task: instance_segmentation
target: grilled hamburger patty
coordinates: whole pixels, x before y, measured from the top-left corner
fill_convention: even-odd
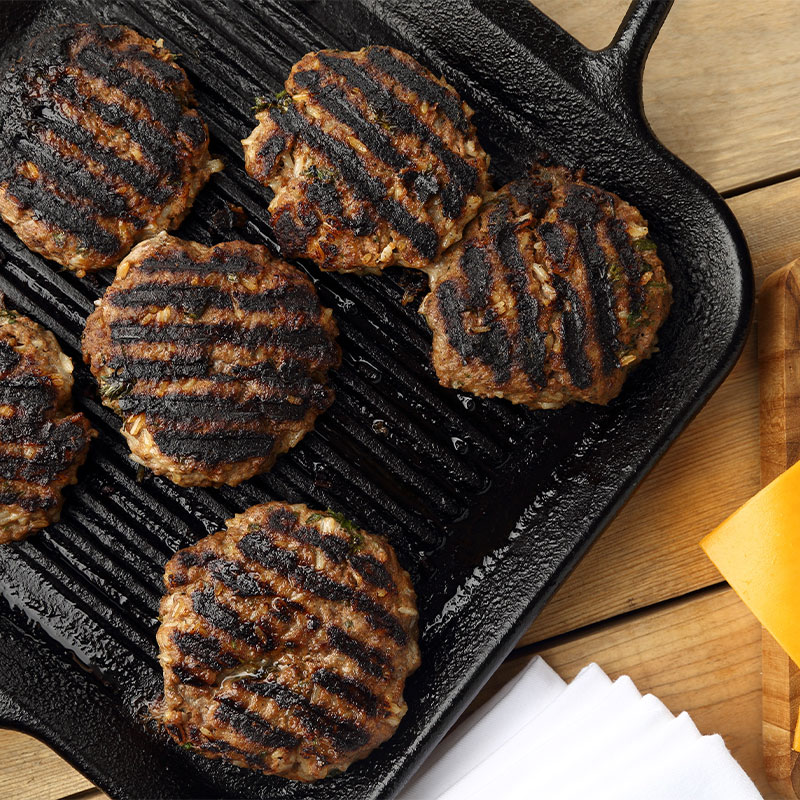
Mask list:
[[[28,318],[0,309],[0,543],[17,540],[58,520],[63,503],[62,488],[76,482],[76,471],[85,461],[93,431],[87,418],[81,413],[71,413],[72,363],[62,352],[53,334]]]
[[[306,54],[292,69],[283,94],[256,115],[260,125],[243,141],[247,173],[276,193],[269,207],[275,234],[285,255],[310,258],[327,270],[376,272],[392,264],[424,269],[461,235],[467,222],[473,218],[489,185],[489,158],[482,149],[470,120],[473,112],[444,79],[438,79],[408,55],[392,48],[372,46],[353,53],[329,50]]]
[[[5,73],[0,90],[0,214],[29,248],[81,274],[118,263],[136,242],[179,225],[201,187],[222,164],[209,158],[207,127],[193,107],[192,88],[185,73],[168,51],[127,27],[78,24],[53,27],[32,41],[20,60]]]
[[[210,248],[162,234],[138,245],[119,266],[115,279],[88,320],[83,339],[84,357],[99,383],[103,402],[124,418],[122,429],[135,461],[183,486],[235,484],[271,468],[277,456],[295,445],[333,401],[333,392],[326,384],[328,369],[339,365],[340,352],[335,340],[337,329],[330,310],[321,307],[312,283],[295,268],[271,255],[265,247],[230,241]]]
[[[153,710],[177,743],[192,746],[208,757],[228,759],[236,765],[307,782],[344,770],[391,736],[407,709],[402,694],[406,677],[419,666],[416,599],[411,582],[386,540],[357,529],[337,515],[309,510],[306,506],[272,503],[255,506],[228,521],[228,527],[177,553],[165,567],[166,594],[160,606],[161,625],[157,635],[164,675],[164,697]]]
[[[641,213],[617,196],[584,181],[582,175],[561,167],[537,167],[524,179],[508,184],[486,203],[462,239],[431,272],[431,290],[420,307],[433,332],[433,362],[441,384],[486,397],[500,397],[535,408],[558,408],[573,400],[605,404],[619,393],[629,369],[653,352],[657,330],[667,316],[671,301],[671,288]]]

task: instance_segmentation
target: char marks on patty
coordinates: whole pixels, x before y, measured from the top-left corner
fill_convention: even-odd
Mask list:
[[[158,639],[164,675],[164,698],[153,710],[175,740],[211,757],[222,757],[238,765],[309,782],[346,768],[392,735],[407,708],[402,696],[405,679],[419,664],[416,602],[411,582],[385,539],[356,529],[330,513],[310,511],[306,506],[271,503],[253,507],[229,521],[227,528],[176,554],[167,565]]]
[[[294,66],[285,85],[286,95],[256,114],[260,124],[244,142],[247,172],[276,193],[269,207],[277,239],[286,255],[312,258],[325,269],[345,271],[377,271],[394,263],[423,269],[461,236],[464,226],[473,217],[489,185],[488,158],[482,149],[470,120],[472,113],[451,86],[434,76],[404,52],[375,46],[353,53],[328,50],[308,54]]]
[[[641,213],[617,196],[585,182],[582,175],[561,167],[534,167],[528,177],[509,184],[488,200],[463,237],[431,271],[431,291],[420,307],[434,333],[433,360],[441,384],[487,397],[500,397],[535,408],[556,408],[576,400],[605,404],[619,393],[629,369],[653,352],[657,331],[667,315],[672,292]]]
[[[136,242],[180,224],[202,185],[222,165],[208,156],[208,130],[195,109],[190,81],[169,52],[125,26],[88,24],[68,24],[48,29],[30,43],[19,60],[6,73],[0,89],[0,214],[29,248],[80,273],[118,263]]]
[[[233,485],[271,467],[276,457],[298,442],[334,398],[327,384],[327,372],[339,363],[336,328],[330,311],[320,306],[314,287],[297,269],[270,255],[266,248],[241,242],[225,243],[209,248],[163,234],[139,245],[121,265],[116,278],[88,322],[84,336],[84,356],[98,379],[104,403],[124,417],[123,430],[136,460],[182,485]]]
[[[58,519],[63,502],[62,489],[75,481],[78,468],[85,461],[93,431],[85,415],[71,413],[72,362],[62,353],[54,335],[28,318],[0,309],[0,543],[20,539]]]

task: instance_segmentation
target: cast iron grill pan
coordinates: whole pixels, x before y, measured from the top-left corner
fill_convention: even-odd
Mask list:
[[[429,361],[430,334],[418,312],[420,278],[398,269],[382,277],[324,275],[302,263],[340,324],[344,363],[333,379],[337,401],[299,446],[280,459],[272,472],[233,489],[182,489],[151,475],[138,478],[114,414],[102,407],[78,350],[84,321],[114,275],[110,269],[81,280],[29,252],[4,225],[0,226],[0,286],[11,305],[53,330],[76,365],[76,402],[101,433],[57,524],[24,542],[0,548],[0,721],[43,738],[114,798],[379,798],[393,795],[455,719],[604,525],[728,371],[742,347],[752,301],[752,275],[743,239],[730,213],[711,188],[652,139],[640,110],[640,70],[670,3],[646,0],[634,4],[610,49],[590,53],[524,0],[350,0],[300,3],[221,0],[95,3],[79,0],[72,3],[12,2],[0,8],[3,57],[10,58],[39,29],[55,22],[92,20],[128,24],[179,54],[212,135],[212,150],[227,166],[204,190],[177,235],[209,244],[235,238],[274,244],[265,212],[267,194],[244,174],[240,140],[253,129],[252,98],[280,89],[291,65],[308,51],[326,47],[356,49],[372,41],[397,45],[447,77],[474,108],[481,140],[492,154],[497,186],[519,172],[532,153],[545,150],[560,162],[588,167],[588,176],[638,205],[650,224],[675,286],[675,305],[660,339],[660,352],[631,376],[620,398],[605,407],[576,406],[556,412],[529,412],[440,388]],[[413,578],[420,598],[423,665],[406,687],[410,711],[393,740],[343,775],[312,786],[283,781],[209,761],[173,746],[148,720],[147,709],[161,687],[154,636],[163,565],[174,551],[221,527],[226,517],[272,498],[341,510],[365,528],[387,534]],[[244,207],[248,221],[238,228],[229,204]]]

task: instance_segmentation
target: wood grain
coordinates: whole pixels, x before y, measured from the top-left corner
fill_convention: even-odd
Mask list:
[[[12,731],[0,729],[0,752],[2,756],[2,765],[0,769],[0,797],[16,800],[54,800],[92,788],[92,784],[85,778],[45,745],[34,738]]]
[[[697,545],[702,537],[760,489],[758,362],[754,334],[750,335],[740,361],[720,388],[641,485],[628,503],[561,587],[519,643],[528,644],[719,582],[719,574]],[[728,201],[749,242],[758,288],[769,273],[800,253],[800,178],[741,195]]]
[[[675,3],[652,50],[645,69],[643,94],[646,116],[659,139],[723,193],[792,172],[796,174],[800,165],[800,94],[800,62],[795,51],[800,34],[800,4],[794,0],[771,0],[754,3],[750,0],[680,0]],[[536,0],[535,5],[590,48],[601,48],[609,42],[630,0]]]
[[[640,692],[656,694],[674,714],[687,710],[702,733],[721,733],[729,749],[768,800],[778,797],[770,790],[764,769],[760,744],[761,717],[760,624],[734,592],[726,587],[716,587],[686,599],[676,600],[600,626],[592,632],[581,635],[570,634],[538,650],[533,647],[502,665],[482,691],[471,708],[477,708],[518,673],[535,653],[540,654],[568,682],[588,663],[595,661],[613,678],[625,674],[630,675]]]
[[[764,282],[759,298],[758,360],[759,364],[760,394],[761,478],[765,486],[800,459],[800,257],[771,274]]]
[[[761,468],[762,484],[767,484],[795,463],[800,457],[800,258],[773,273],[764,281],[759,300],[758,352],[761,410]],[[796,799],[800,794],[800,768],[797,754],[792,747],[800,700],[800,670],[770,634],[763,629],[762,638],[763,748],[766,772],[771,784],[782,796]]]

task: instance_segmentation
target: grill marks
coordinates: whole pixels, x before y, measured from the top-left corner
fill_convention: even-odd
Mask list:
[[[113,375],[123,382],[143,380],[155,382],[177,380],[185,378],[206,377],[210,369],[210,362],[207,356],[201,354],[196,356],[176,356],[167,360],[152,360],[145,358],[130,358],[122,356],[117,356],[112,358],[109,365]],[[228,376],[219,376],[223,378]]]
[[[365,66],[350,58],[324,53],[318,53],[320,64],[336,75],[342,76],[362,93],[373,116],[377,117],[381,122],[364,121],[360,110],[352,105],[347,113],[341,116],[329,109],[341,122],[349,126],[371,153],[393,169],[413,172],[412,180],[420,178],[408,156],[396,150],[381,126],[417,137],[418,149],[426,149],[439,160],[449,175],[449,180],[441,189],[443,211],[448,218],[455,219],[463,212],[465,197],[477,187],[477,170],[457,153],[450,149],[432,129],[414,113],[414,109],[391,92],[378,76],[371,74]],[[457,109],[457,116],[463,124],[455,127],[464,132],[468,126],[460,102],[436,82],[407,67],[383,48],[369,48],[370,60],[375,51],[383,51],[389,61],[414,76],[413,86],[407,86],[432,105],[436,105],[450,118],[450,110]],[[314,95],[325,108],[325,93],[337,92],[342,105],[351,99],[335,85],[321,83],[324,74],[311,73],[313,79],[300,77],[309,73],[296,73],[294,79],[302,86],[309,88],[319,87]],[[397,80],[397,75],[389,72],[390,77]]]
[[[213,468],[258,458],[265,467],[253,462],[246,468],[262,472],[286,446],[280,438],[326,409],[333,397],[324,384],[326,370],[338,362],[339,353],[334,341],[335,327],[326,320],[311,283],[290,265],[272,259],[264,249],[236,242],[209,248],[164,236],[143,246],[142,256],[126,262],[128,272],[114,282],[87,326],[83,348],[106,392],[109,403],[129,420],[144,413],[148,430],[162,455],[201,463]],[[99,347],[94,345],[101,325]]]
[[[250,741],[268,748],[289,748],[297,746],[300,742],[299,738],[287,731],[277,728],[265,721],[259,716],[231,700],[222,700],[215,711],[215,718]]]
[[[324,84],[320,73],[316,71],[301,71],[294,74],[294,81],[301,87],[310,91],[315,101],[343,124],[348,126],[363,143],[371,153],[393,169],[406,169],[412,167],[412,162],[402,153],[395,149],[391,139],[381,127],[363,118],[355,105],[351,104],[348,94],[335,84]],[[327,65],[341,60],[320,56],[320,61]]]
[[[192,594],[192,604],[193,610],[219,630],[261,652],[268,652],[274,649],[275,641],[271,632],[262,625],[257,626],[252,623],[241,620],[235,611],[216,600],[213,587],[206,591],[197,591]]]
[[[222,644],[218,638],[206,636],[198,633],[187,633],[178,630],[172,637],[172,641],[183,655],[189,657],[199,665],[218,670],[234,667],[240,663],[238,658],[232,654],[223,650]]]
[[[165,203],[169,198],[173,188],[159,186],[160,176],[150,171],[137,162],[123,158],[110,148],[97,142],[93,134],[62,113],[60,109],[56,108],[44,118],[35,124],[39,131],[39,138],[31,140],[33,146],[39,150],[45,147],[43,138],[50,134],[74,146],[85,156],[109,174],[128,186],[137,195],[156,204]],[[94,210],[102,217],[103,206],[97,206]],[[29,159],[38,162],[38,157]],[[63,190],[69,192],[69,186]]]
[[[49,146],[50,142],[45,143],[44,147],[35,146],[28,141],[20,143],[18,148],[21,155],[34,164],[43,172],[48,182],[52,183],[53,188],[76,199],[85,201],[96,209],[104,209],[108,212],[118,216],[127,215],[128,206],[125,197],[117,192],[105,180],[89,171],[81,161],[61,153]]]
[[[0,340],[0,375],[4,375],[12,371],[21,361],[21,356],[8,342]]]
[[[339,563],[347,559],[350,549],[350,543],[342,537],[322,533],[310,525],[301,525],[297,514],[285,508],[279,508],[272,512],[268,519],[268,527],[301,543],[310,545],[321,550],[327,558],[335,563]]]
[[[621,220],[616,219],[606,222],[605,231],[612,246],[617,254],[624,271],[630,311],[634,314],[638,314],[645,305],[647,292],[641,282],[641,278],[645,268],[643,260],[633,247],[628,237],[625,223]]]
[[[288,711],[299,720],[308,734],[313,737],[318,736],[328,738],[336,749],[343,752],[357,750],[365,745],[369,738],[369,734],[355,723],[348,720],[318,704],[310,702],[305,696],[275,681],[244,679],[237,684],[240,688],[271,700],[280,708]],[[321,671],[314,674],[314,683]]]
[[[421,306],[434,333],[434,363],[442,383],[490,397],[501,396],[537,408],[557,408],[572,400],[606,403],[620,391],[628,365],[651,354],[656,331],[669,309],[670,289],[657,256],[640,253],[654,248],[649,239],[639,246],[630,231],[646,231],[646,224],[637,210],[614,195],[584,181],[581,175],[562,167],[535,167],[528,178],[510,183],[483,207],[464,240],[448,253],[433,276],[431,293]]]
[[[525,373],[533,386],[541,386],[545,383],[544,370],[545,351],[544,334],[539,328],[539,302],[531,291],[527,269],[521,253],[515,226],[507,203],[501,203],[493,214],[489,221],[489,230],[493,246],[499,256],[506,282],[510,289],[516,310],[516,334],[512,339],[512,357],[517,366]]]
[[[620,365],[616,352],[618,345],[616,336],[619,331],[619,323],[614,310],[614,294],[608,272],[609,268],[605,254],[599,243],[596,225],[605,219],[597,195],[583,187],[572,187],[567,194],[565,204],[558,210],[559,219],[575,229],[577,254],[583,264],[594,307],[594,326],[602,352],[602,370],[607,373]]]
[[[385,220],[399,233],[407,238],[422,256],[430,259],[437,253],[438,237],[430,225],[422,223],[398,202],[388,197],[386,188],[382,182],[371,174],[355,151],[347,144],[314,126],[292,106],[284,112],[274,108],[269,113],[276,124],[287,133],[298,136],[312,148],[322,154],[326,160],[336,168],[357,197],[372,204],[379,217]]]
[[[298,515],[284,507],[271,512],[268,521],[268,528],[302,543],[320,549],[331,562],[338,563],[347,562],[366,582],[377,588],[394,591],[396,587],[385,566],[372,555],[357,552],[359,540],[357,536],[350,540],[334,534],[324,534],[311,525],[300,523]]]
[[[148,394],[137,394],[131,393],[119,399],[119,408],[128,415],[144,413],[151,419],[159,418],[163,420],[176,421],[188,418],[202,418],[210,422],[243,423],[260,421],[267,413],[275,420],[285,420],[303,418],[305,411],[287,402],[284,397],[261,401],[251,400],[239,404],[214,395],[195,395],[171,393],[155,397]]]
[[[315,312],[319,306],[315,296],[305,287],[282,286],[257,293],[225,291],[212,286],[174,283],[170,282],[151,282],[139,284],[125,291],[116,292],[110,299],[111,304],[121,308],[145,308],[149,306],[164,308],[171,305],[188,314],[198,316],[208,308],[230,310],[235,307],[244,311],[273,311],[277,310]]]
[[[165,248],[163,252],[148,255],[136,264],[137,271],[147,274],[159,272],[195,274],[204,276],[221,275],[238,277],[259,274],[264,268],[263,264],[241,252],[220,247],[214,249],[204,258],[195,259],[185,250],[178,248]]]
[[[154,282],[136,285],[125,291],[114,293],[110,300],[113,305],[120,308],[144,308],[151,306],[165,308],[171,305],[190,315],[198,315],[210,307],[218,309],[233,309],[232,295],[212,286],[196,286],[188,284],[162,283]]]
[[[309,394],[324,392],[322,385],[305,375],[303,362],[291,359],[285,360],[278,366],[268,361],[248,365],[230,364],[230,372],[212,372],[210,358],[204,354],[193,355],[176,355],[167,360],[152,360],[144,358],[113,357],[109,363],[112,372],[120,381],[143,380],[155,382],[193,378],[200,378],[219,383],[227,383],[238,379],[255,381],[278,390],[284,389],[287,395],[304,397]]]
[[[279,135],[273,135],[264,142],[260,147],[258,155],[262,162],[261,166],[265,174],[271,174],[276,164],[278,156],[286,149],[289,143],[286,137]]]
[[[91,111],[98,115],[106,124],[124,130],[132,142],[138,145],[146,159],[162,174],[171,178],[179,178],[181,171],[179,160],[181,152],[174,139],[166,134],[160,127],[149,120],[136,118],[127,112],[123,106],[117,103],[105,103],[93,97],[88,104]]]
[[[464,107],[453,89],[446,88],[408,56],[387,48],[370,47],[355,53],[324,51],[307,54],[292,70],[286,84],[289,101],[275,104],[259,116],[260,125],[244,143],[249,173],[276,192],[270,207],[274,229],[283,249],[291,255],[315,258],[324,268],[345,270],[376,269],[394,263],[423,268],[458,236],[488,184],[488,158],[481,149]],[[302,177],[280,156],[285,152],[305,165]]]
[[[75,24],[52,27],[32,42],[7,75],[0,93],[0,179],[19,211],[2,211],[11,225],[31,215],[46,228],[35,236],[27,230],[25,242],[48,257],[80,270],[109,265],[123,256],[143,228],[172,208],[167,220],[182,212],[187,182],[198,179],[194,171],[207,167],[207,130],[196,113],[189,108],[191,88],[182,69],[172,63],[163,61],[149,51],[155,46],[124,27]],[[45,242],[49,229],[77,238],[75,242]],[[136,145],[144,158],[137,159]]]
[[[378,599],[402,615],[415,605],[408,576],[401,569],[386,542],[339,521],[332,527],[330,516],[299,506],[272,503],[252,508],[228,522],[228,530],[213,535],[176,554],[167,565],[164,578],[169,594],[162,600],[159,639],[165,674],[164,700],[158,711],[167,729],[179,743],[188,742],[203,751],[224,756],[234,763],[305,780],[323,777],[332,769],[342,769],[390,736],[404,713],[403,680],[418,664],[417,641],[393,636],[389,625],[373,626],[379,612],[390,618],[393,612],[378,606]],[[406,617],[401,627],[408,637],[415,633],[415,622]]]
[[[210,575],[240,597],[256,597],[274,594],[270,587],[250,573],[246,571],[241,563],[234,561],[229,561],[219,558],[211,561],[207,566]]]
[[[361,613],[372,629],[384,631],[399,645],[405,644],[407,637],[404,630],[398,620],[384,609],[365,592],[354,589],[350,586],[332,580],[301,561],[295,552],[277,546],[266,532],[255,532],[245,536],[238,544],[239,551],[248,559],[288,579],[304,590],[323,599],[343,603]]]
[[[71,465],[77,452],[85,446],[86,440],[85,428],[69,420],[58,423],[44,422],[33,435],[26,435],[40,420],[29,415],[29,422],[20,424],[15,421],[10,424],[3,423],[0,427],[0,446],[11,444],[34,444],[42,446],[34,455],[21,455],[5,452],[0,459],[0,476],[6,480],[21,481],[46,487]]]
[[[397,58],[389,48],[381,47],[374,47],[366,49],[370,61],[382,71],[432,105],[437,105],[459,130],[466,131],[468,127],[468,123],[461,102],[439,84],[431,80],[425,75],[410,67],[403,61]]]
[[[587,334],[586,329],[587,325],[585,312],[580,297],[572,285],[558,274],[553,274],[551,278],[558,295],[557,307],[562,316],[563,357],[571,379],[576,386],[581,389],[587,388],[591,384],[592,378],[592,368],[591,363],[584,349],[584,344]]]
[[[312,677],[313,682],[323,688],[330,693],[339,697],[370,716],[377,716],[379,709],[379,700],[362,682],[342,676],[328,669],[320,669],[315,672]]]
[[[55,383],[60,354],[55,341],[46,337],[40,327],[25,317],[17,317],[14,321],[0,322],[0,505],[9,506],[18,505],[26,512],[48,512],[48,518],[10,520],[0,527],[0,542],[18,538],[56,518],[61,502],[61,489],[73,479],[78,463],[82,461],[88,448],[91,430],[87,420],[80,414],[66,415],[64,407],[69,401],[68,392]]]
[[[250,348],[269,347],[282,348],[301,356],[312,357],[328,346],[328,337],[316,326],[295,329],[277,328],[270,325],[256,325],[247,329],[233,323],[181,323],[154,325],[114,321],[111,325],[111,336],[113,344],[123,346],[128,344],[149,343],[173,343],[190,346],[229,344]]]
[[[390,668],[388,659],[383,652],[352,637],[339,627],[334,625],[330,625],[325,628],[329,643],[333,649],[345,655],[359,665],[364,672],[374,677],[379,678],[383,677]]]
[[[8,183],[7,192],[25,207],[33,209],[36,218],[60,229],[77,235],[85,246],[104,256],[110,256],[116,253],[121,245],[117,236],[108,232],[93,219],[85,217],[79,206],[51,192],[40,182],[31,181],[26,176],[17,175]]]
[[[361,576],[368,583],[377,587],[389,591],[394,591],[395,585],[389,573],[384,566],[373,555],[356,553],[350,556],[348,560],[351,565]]]
[[[481,241],[470,241],[466,243],[458,265],[464,279],[442,281],[435,290],[448,341],[465,361],[474,358],[491,367],[494,379],[500,385],[510,380],[512,367],[521,370],[534,388],[545,384],[545,335],[539,325],[540,305],[530,286],[529,271],[521,250],[513,212],[506,199],[502,199],[487,213],[486,232]],[[514,315],[501,320],[490,302],[492,291],[507,296],[513,305]],[[476,332],[465,326],[467,315],[477,318],[470,327],[480,329]]]
[[[89,43],[79,49],[75,57],[75,63],[85,74],[102,79],[105,84],[118,89],[130,98],[140,101],[147,109],[152,120],[161,124],[168,130],[174,130],[180,122],[184,112],[183,107],[172,86],[162,86],[133,74],[130,70],[135,67],[137,55],[143,52],[137,48],[116,50],[99,43]],[[180,74],[176,76],[180,81]],[[154,59],[150,59],[151,65]]]
[[[477,332],[466,329],[463,315],[470,312],[479,312],[486,307],[490,283],[489,262],[480,250],[471,247],[466,251],[461,263],[467,277],[467,290],[464,296],[458,282],[451,280],[442,281],[436,290],[436,297],[448,340],[464,361],[476,357],[483,363],[491,366],[494,378],[500,384],[507,382],[511,374],[511,348],[505,328],[491,307],[482,313],[481,325],[484,329]],[[476,293],[477,268],[480,270],[482,290]]]
[[[55,392],[51,380],[33,375],[22,374],[8,379],[0,383],[0,405],[9,405],[14,407],[14,415],[24,419],[34,420],[43,419],[47,411],[53,408],[55,397]]]
[[[163,427],[151,432],[155,442],[162,454],[179,459],[191,459],[211,467],[249,459],[269,456],[276,439],[269,434],[238,431],[201,432],[189,431],[178,431]]]

